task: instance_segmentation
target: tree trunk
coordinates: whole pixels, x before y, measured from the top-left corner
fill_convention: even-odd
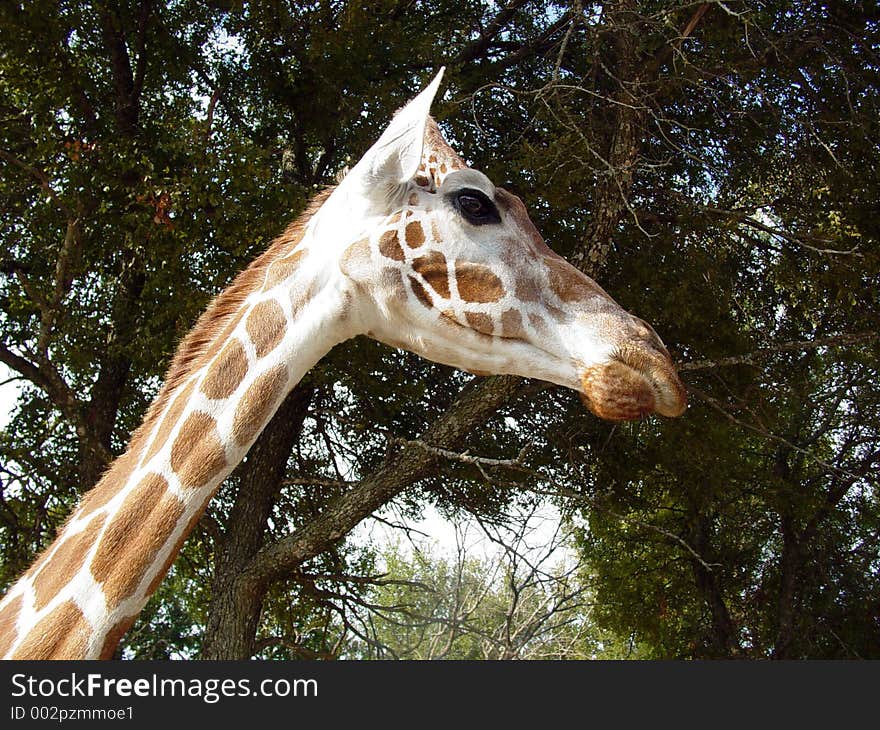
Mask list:
[[[697,559],[692,561],[697,587],[710,612],[712,619],[711,658],[731,658],[741,656],[742,650],[737,635],[737,630],[731,617],[718,582],[717,575]],[[702,513],[696,516],[697,522],[693,543],[694,550],[706,561],[710,560],[711,551],[708,534],[710,519],[708,514]]]
[[[362,521],[427,473],[437,458],[413,443],[390,453],[373,473],[331,501],[319,515],[292,534],[262,548],[243,565],[230,573],[220,595],[216,596],[201,658],[241,659],[251,655],[262,597],[274,581],[289,575],[303,563],[330,548]],[[456,447],[476,427],[483,424],[504,404],[510,402],[524,390],[522,379],[508,376],[487,378],[477,386],[468,388],[450,408],[423,436],[424,443],[446,448]]]
[[[121,278],[120,287],[114,302],[107,346],[103,354],[97,379],[92,389],[89,402],[84,409],[84,418],[91,438],[80,441],[80,460],[78,468],[80,488],[85,491],[94,486],[106,470],[111,452],[112,438],[124,389],[130,374],[132,361],[128,351],[138,332],[138,319],[140,312],[140,301],[146,281],[146,275],[139,261],[134,259],[126,269]],[[100,449],[95,449],[95,444],[100,445]]]
[[[212,597],[200,656],[204,659],[247,659],[254,653],[254,642],[265,591],[255,587],[251,590],[239,591],[235,577],[248,563],[262,546],[267,522],[282,484],[291,450],[299,438],[314,388],[309,385],[299,385],[290,393],[234,474],[239,480],[238,493],[228,518],[225,533],[217,551]]]

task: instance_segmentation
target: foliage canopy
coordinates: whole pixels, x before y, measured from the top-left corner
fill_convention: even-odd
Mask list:
[[[705,3],[430,0],[242,2],[35,0],[0,5],[0,337],[0,361],[19,378],[19,401],[0,439],[0,582],[6,586],[24,569],[126,441],[156,391],[176,345],[210,299],[374,140],[389,117],[441,65],[448,65],[446,92],[434,110],[446,133],[472,165],[521,196],[551,247],[598,278],[620,303],[654,324],[682,365],[692,405],[679,421],[611,426],[586,414],[573,394],[531,383],[482,381],[361,339],[337,347],[294,391],[250,458],[226,481],[163,585],[122,645],[126,656],[302,657],[393,656],[418,627],[387,624],[388,606],[425,597],[366,579],[387,568],[391,579],[433,583],[442,594],[455,574],[479,589],[479,564],[412,558],[363,541],[294,540],[339,502],[382,482],[381,515],[416,515],[429,503],[451,519],[505,524],[515,512],[550,500],[578,527],[578,628],[554,646],[555,656],[626,655],[625,645],[643,657],[880,658],[878,331],[880,327],[880,16],[874,3],[747,2]],[[433,443],[446,419],[466,411],[474,424],[443,446],[513,463],[502,469],[444,457],[410,445],[405,469],[399,440]],[[495,602],[466,627],[460,656],[479,656],[479,638],[496,630],[509,594],[484,584]],[[284,554],[288,566],[233,594],[231,577]],[[371,644],[354,631],[376,605]]]

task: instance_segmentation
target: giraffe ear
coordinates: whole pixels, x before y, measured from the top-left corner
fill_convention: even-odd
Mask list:
[[[441,68],[429,85],[396,114],[377,142],[368,151],[347,176],[357,182],[366,196],[378,202],[387,202],[408,182],[416,175],[421,162],[425,132],[431,105],[441,81],[445,68]]]

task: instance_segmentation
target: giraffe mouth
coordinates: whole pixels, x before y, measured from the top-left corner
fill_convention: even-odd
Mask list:
[[[606,420],[617,421],[638,420],[654,413],[673,418],[682,415],[687,405],[686,391],[668,355],[664,352],[655,351],[648,354],[641,350],[629,350],[625,349],[613,355],[609,363],[585,368],[581,373],[581,399],[595,415]]]

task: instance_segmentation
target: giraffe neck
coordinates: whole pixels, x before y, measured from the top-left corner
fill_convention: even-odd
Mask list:
[[[88,493],[51,546],[7,594],[0,606],[0,656],[30,658],[107,658],[156,588],[220,483],[240,461],[294,384],[335,344],[353,335],[348,294],[336,275],[320,267],[321,244],[307,230],[296,250],[269,251],[272,261],[259,260],[249,270],[256,286],[232,312],[221,313],[217,332],[202,335],[203,345],[185,372],[172,376],[126,453],[116,460],[96,487]],[[190,338],[210,320],[210,308]],[[223,305],[223,294],[212,306]]]

